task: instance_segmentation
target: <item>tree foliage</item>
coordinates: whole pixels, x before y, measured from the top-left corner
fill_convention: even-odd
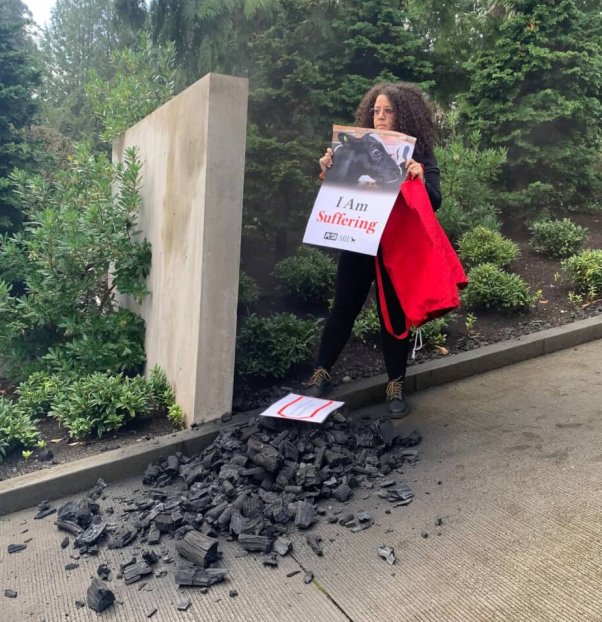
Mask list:
[[[470,88],[463,99],[462,114],[468,128],[479,130],[486,146],[508,148],[508,157],[502,178],[507,189],[515,194],[514,204],[523,209],[526,203],[579,203],[600,191],[600,176],[595,169],[602,138],[602,15],[599,10],[586,13],[587,3],[565,0],[554,2],[527,0],[507,0],[507,15],[499,23],[495,47],[477,53],[467,66],[471,76]]]
[[[110,64],[112,76],[110,80],[105,80],[93,68],[90,73],[90,79],[85,89],[91,108],[102,127],[101,138],[110,144],[113,139],[132,125],[141,120],[173,96],[175,75],[174,62],[174,45],[169,43],[164,46],[153,45],[148,36],[143,33],[135,47],[114,51],[111,55]]]
[[[41,44],[41,48],[45,63],[44,96],[44,108],[46,119],[51,126],[73,139],[92,139],[100,130],[87,100],[85,91],[93,70],[103,79],[109,80],[112,76],[111,53],[134,44],[139,35],[135,29],[145,22],[140,19],[140,13],[145,11],[144,6],[132,0],[57,0],[52,10]]]
[[[0,231],[15,227],[20,222],[20,215],[12,196],[12,183],[8,177],[14,168],[26,166],[31,159],[31,150],[24,132],[33,120],[38,108],[37,101],[34,96],[40,80],[40,72],[36,66],[34,45],[28,30],[30,24],[29,13],[21,0],[3,0],[0,4]]]
[[[247,75],[249,68],[249,57],[247,51],[247,43],[254,32],[262,31],[274,8],[278,6],[280,0],[152,0],[149,10],[152,36],[155,40],[164,43],[175,42],[176,61],[179,68],[179,87],[187,86],[210,71],[238,75]]]

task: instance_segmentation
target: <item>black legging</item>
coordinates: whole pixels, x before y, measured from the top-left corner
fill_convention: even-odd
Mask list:
[[[336,276],[334,304],[324,329],[317,361],[317,365],[328,370],[334,365],[351,334],[354,322],[363,306],[375,277],[375,260],[373,256],[346,251],[341,251]],[[410,337],[399,340],[390,335],[384,327],[379,298],[377,295],[377,305],[381,326],[381,338],[385,365],[390,380],[405,377]],[[383,265],[381,258],[379,257],[385,296],[393,329],[398,334],[404,331],[405,317]]]

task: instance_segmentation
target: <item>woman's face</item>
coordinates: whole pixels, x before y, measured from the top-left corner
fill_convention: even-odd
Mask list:
[[[395,112],[388,97],[381,93],[376,99],[373,110],[373,125],[375,129],[384,130],[396,130],[396,121]]]

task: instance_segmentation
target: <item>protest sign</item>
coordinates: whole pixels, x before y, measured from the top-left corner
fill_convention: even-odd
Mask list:
[[[265,411],[260,414],[260,416],[299,421],[305,421],[313,423],[321,423],[334,411],[344,405],[344,402],[316,398],[290,393],[271,406]]]
[[[326,171],[325,180],[320,189],[307,224],[303,242],[316,245],[353,251],[376,256],[381,236],[406,174],[406,163],[412,156],[416,139],[398,132],[333,125],[333,166]]]

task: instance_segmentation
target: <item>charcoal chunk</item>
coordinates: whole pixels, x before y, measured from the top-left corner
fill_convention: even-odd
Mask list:
[[[137,536],[136,530],[126,525],[124,525],[119,527],[112,533],[109,536],[107,545],[109,549],[116,549],[123,548],[133,542]]]
[[[273,549],[277,554],[281,556],[285,556],[291,551],[293,546],[291,541],[283,536],[279,536],[275,541],[273,545]]]
[[[78,525],[85,530],[90,524],[94,513],[93,510],[97,510],[97,506],[91,503],[87,500],[83,500],[79,502],[71,501],[66,503],[59,508],[57,514],[57,521],[68,521]]]
[[[115,595],[106,585],[106,584],[96,577],[94,577],[91,584],[88,588],[87,593],[87,605],[93,610],[99,613],[111,606],[115,601]]]
[[[395,502],[399,501],[408,503],[412,501],[414,494],[412,490],[408,486],[404,484],[400,484],[386,489],[386,499],[391,502]]]
[[[192,565],[181,565],[177,567],[175,574],[175,581],[178,586],[189,586],[208,587],[225,579],[228,573],[228,569],[214,568],[202,568]]]
[[[147,542],[150,544],[159,544],[161,537],[161,533],[155,524],[153,523],[150,528],[147,535]]]
[[[179,599],[176,605],[177,610],[182,611],[187,611],[190,606],[191,602],[191,598],[182,598],[180,599]]]
[[[9,554],[12,554],[26,549],[27,548],[27,544],[9,544],[7,548]]]
[[[252,437],[248,440],[247,449],[248,454],[252,462],[258,466],[262,467],[267,471],[271,473],[277,472],[283,462],[284,458],[278,450],[272,446],[262,442],[256,437]]]
[[[237,540],[246,551],[255,551],[269,553],[272,547],[273,540],[266,536],[255,535],[242,533]]]
[[[151,574],[153,571],[152,566],[145,561],[142,561],[129,565],[125,568],[123,572],[123,576],[124,582],[128,585],[134,583],[138,581],[144,576]]]
[[[10,589],[5,589],[4,593],[5,597],[10,598],[17,598],[18,594],[17,591]]]
[[[84,532],[84,530],[81,526],[74,522],[66,520],[56,520],[55,524],[59,530],[67,531],[73,535],[78,535]]]
[[[396,563],[396,559],[394,553],[394,548],[386,545],[381,545],[378,549],[378,553],[382,558],[386,560],[388,564],[392,565]]]
[[[197,532],[191,531],[184,536],[184,538],[176,543],[176,551],[183,557],[199,567],[207,567],[212,563],[218,559],[218,540],[204,535]]]
[[[278,559],[276,553],[270,553],[272,554],[265,555],[263,556],[262,561],[263,565],[265,566],[274,567],[278,567]]]
[[[321,543],[323,538],[317,534],[309,534],[306,536],[306,540],[311,549],[313,550],[316,555],[321,556],[323,555],[323,551]]]
[[[52,508],[49,507],[42,509],[34,516],[34,520],[39,520],[57,512],[57,508]]]
[[[310,527],[314,520],[315,512],[312,504],[302,501],[297,504],[297,509],[295,517],[295,525],[302,529],[306,529]]]
[[[337,501],[341,502],[345,502],[351,497],[352,493],[351,488],[347,484],[343,483],[333,490],[333,496]]]
[[[313,572],[309,571],[307,571],[304,575],[303,580],[305,584],[308,584],[312,582],[314,578],[314,576]]]
[[[98,566],[97,571],[97,575],[100,579],[104,581],[108,580],[111,571],[109,566],[105,563],[102,563]]]
[[[90,546],[94,544],[104,535],[107,525],[103,522],[93,524],[85,531],[77,536],[74,542],[74,547]]]

